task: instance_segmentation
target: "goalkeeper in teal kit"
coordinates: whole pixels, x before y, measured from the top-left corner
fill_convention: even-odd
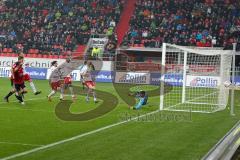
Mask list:
[[[138,101],[134,107],[132,108],[135,110],[141,109],[142,107],[142,106],[146,105],[148,100],[148,96],[145,91],[140,90],[142,91],[138,92],[137,92],[134,94],[136,98]]]

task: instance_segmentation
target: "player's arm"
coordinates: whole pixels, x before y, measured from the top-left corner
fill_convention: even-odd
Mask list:
[[[13,71],[14,73],[18,71],[21,66],[21,63],[17,63],[15,67],[14,66]]]
[[[11,77],[12,80],[15,79],[14,75],[13,68],[10,69]]]
[[[88,72],[89,71],[85,70],[80,74],[84,77],[87,77],[88,76]]]

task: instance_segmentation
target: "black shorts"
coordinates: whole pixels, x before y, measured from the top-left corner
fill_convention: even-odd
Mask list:
[[[25,88],[25,84],[23,83],[21,84],[15,84],[15,88],[17,92]]]

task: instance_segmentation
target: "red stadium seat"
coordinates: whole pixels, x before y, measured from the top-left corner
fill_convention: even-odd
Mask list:
[[[53,59],[53,55],[49,55],[48,58]]]
[[[37,49],[35,49],[33,50],[34,54],[38,54],[39,52],[39,50]]]
[[[37,58],[38,55],[36,54],[32,54],[32,58]]]
[[[48,55],[45,54],[41,57],[44,58],[48,58]]]
[[[5,56],[7,57],[11,57],[10,53],[6,53]]]
[[[18,57],[18,54],[14,53],[13,52],[13,57]]]
[[[3,51],[3,53],[7,53],[8,52],[8,48],[4,48]]]
[[[11,57],[15,57],[16,54],[14,53],[9,53]]]
[[[8,48],[7,51],[8,53],[12,53],[13,52],[12,48]]]
[[[42,54],[36,54],[37,59],[38,58],[42,58],[43,57]]]
[[[33,53],[33,49],[29,49],[28,52],[28,54],[32,54]]]
[[[55,59],[58,59],[60,57],[57,55],[53,55],[54,60]]]
[[[28,57],[31,58],[33,57],[33,54],[28,54]]]
[[[142,43],[141,42],[140,47],[144,47],[144,44]]]
[[[134,47],[138,47],[138,44],[134,44],[133,48]]]

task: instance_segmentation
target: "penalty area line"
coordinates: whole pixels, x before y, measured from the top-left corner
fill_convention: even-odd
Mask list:
[[[95,134],[96,133],[100,132],[107,129],[124,124],[131,121],[136,120],[139,118],[143,117],[159,112],[159,110],[157,110],[140,116],[139,117],[131,118],[133,119],[123,121],[116,123],[103,127],[100,128],[92,131],[81,134],[80,134],[76,136],[59,141],[46,145],[39,147],[23,152],[19,153],[3,158],[0,159],[1,160],[8,160],[13,159],[19,157],[25,156],[39,151],[54,147],[58,145],[59,145],[76,140],[80,139],[80,138]]]

